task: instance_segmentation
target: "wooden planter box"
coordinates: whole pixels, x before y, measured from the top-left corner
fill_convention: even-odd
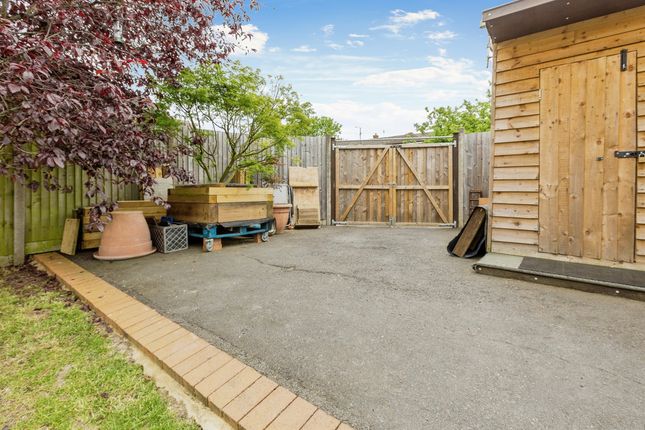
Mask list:
[[[169,210],[169,215],[182,222],[205,224],[218,224],[232,222],[259,220],[273,217],[273,189],[224,186],[220,184],[205,184],[194,186],[179,186],[169,190],[168,203],[172,206]]]

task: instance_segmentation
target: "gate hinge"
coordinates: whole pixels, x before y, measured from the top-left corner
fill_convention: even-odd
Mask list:
[[[628,50],[626,49],[622,49],[620,52],[620,70],[623,72],[627,70],[627,58]]]
[[[616,158],[645,158],[645,151],[615,151],[614,155],[615,155]]]

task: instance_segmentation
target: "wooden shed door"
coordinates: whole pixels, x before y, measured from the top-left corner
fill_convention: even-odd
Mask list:
[[[621,70],[621,55],[615,55],[543,69],[540,78],[542,94],[540,104],[540,182],[539,205],[539,248],[541,252],[606,260],[630,262],[634,260],[636,159],[632,158],[620,159],[615,157],[614,151],[636,150],[636,53],[628,52],[626,70]]]

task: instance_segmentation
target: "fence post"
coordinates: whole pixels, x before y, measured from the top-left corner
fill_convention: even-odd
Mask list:
[[[324,148],[325,154],[325,158],[324,156],[325,163],[324,167],[325,171],[325,177],[326,181],[325,185],[326,189],[325,198],[325,205],[326,209],[325,214],[325,224],[329,226],[331,223],[332,216],[331,212],[332,204],[332,195],[333,191],[332,186],[332,162],[333,146],[335,142],[334,138],[328,135],[325,140]]]
[[[26,205],[25,186],[17,180],[14,184],[14,190],[13,207],[14,211],[13,228],[13,264],[17,266],[25,263],[25,248],[26,216]]]
[[[454,189],[453,194],[453,207],[456,214],[453,214],[455,220],[459,228],[463,227],[465,221],[464,218],[464,196],[466,191],[465,188],[465,176],[467,172],[465,165],[465,158],[464,154],[465,150],[465,130],[461,129],[458,133],[454,133],[454,138],[456,145],[454,148],[453,157],[453,185]]]

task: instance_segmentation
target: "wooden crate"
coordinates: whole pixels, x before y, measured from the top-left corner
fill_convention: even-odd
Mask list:
[[[205,224],[211,224],[264,219],[273,217],[273,189],[259,188],[224,186],[220,184],[205,184],[194,186],[179,186],[169,190],[168,201],[171,207],[168,213],[178,221]]]
[[[119,208],[115,211],[142,211],[145,218],[153,218],[159,223],[160,218],[167,215],[167,210],[162,206],[157,206],[154,202],[145,200],[126,200],[122,201],[118,201]],[[90,217],[90,213],[91,207],[85,207],[80,210],[80,216],[82,223],[80,247],[81,250],[99,248],[102,232],[89,231]],[[107,217],[105,216],[101,217],[101,221],[107,221]]]

